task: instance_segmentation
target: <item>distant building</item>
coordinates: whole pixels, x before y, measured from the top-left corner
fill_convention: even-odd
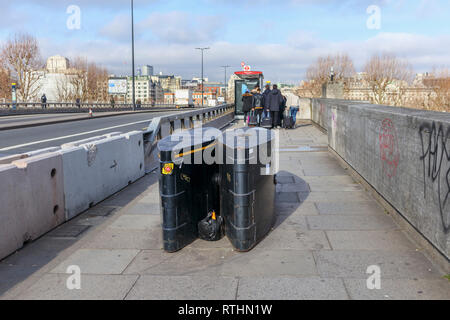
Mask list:
[[[181,89],[181,82],[182,80],[180,76],[168,75],[164,75],[160,74],[158,75],[150,77],[152,81],[159,84],[165,93],[166,92],[170,92],[175,93],[176,90]]]
[[[147,65],[145,65],[141,67],[141,76],[153,76],[154,74],[154,70],[153,66]]]
[[[142,103],[159,103],[163,102],[164,98],[163,92],[162,88],[159,83],[152,81],[152,77],[148,76],[139,76],[135,78],[135,100],[141,100]],[[133,93],[132,89],[133,77],[127,77],[127,95],[126,100],[128,103],[132,103],[132,97]]]
[[[47,72],[52,73],[65,73],[69,68],[70,67],[68,59],[59,55],[48,57],[46,66]]]

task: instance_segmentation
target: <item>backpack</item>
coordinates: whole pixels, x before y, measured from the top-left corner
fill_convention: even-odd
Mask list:
[[[263,96],[259,94],[258,94],[254,96],[255,102],[254,101],[254,106],[252,107],[257,108],[262,108],[263,106],[262,107],[262,102]]]

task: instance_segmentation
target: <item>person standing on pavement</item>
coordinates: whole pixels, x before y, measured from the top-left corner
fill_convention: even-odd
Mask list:
[[[115,106],[115,100],[113,96],[111,96],[110,101],[111,107],[114,108]]]
[[[282,104],[283,100],[283,97],[281,93],[278,89],[277,85],[273,85],[273,88],[268,96],[269,102],[269,107],[272,119],[272,128],[276,128],[280,126],[280,108]]]
[[[248,114],[252,108],[252,105],[253,95],[247,90],[243,96],[242,97],[243,105],[244,119],[244,123],[247,123]]]
[[[264,105],[264,97],[261,93],[261,89],[258,87],[256,87],[252,92],[253,96],[252,103],[252,109],[254,109],[258,118],[258,124],[260,121],[262,116]]]
[[[46,109],[47,105],[46,106],[47,99],[46,95],[44,94],[46,93],[44,93],[41,98],[42,109]]]
[[[80,98],[77,98],[76,101],[76,106],[79,110],[81,107],[81,102]]]

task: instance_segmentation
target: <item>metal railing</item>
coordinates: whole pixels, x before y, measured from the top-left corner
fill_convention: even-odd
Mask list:
[[[234,119],[234,105],[230,104],[225,104],[214,107],[205,108],[198,110],[191,111],[155,118],[151,122],[148,128],[144,133],[144,147],[145,167],[146,173],[154,171],[158,165],[158,160],[155,152],[158,141],[180,129],[192,129],[202,124],[209,123],[210,126],[218,127],[220,128],[226,125]],[[224,117],[228,115],[228,119]],[[223,121],[217,121],[223,119]]]
[[[0,103],[0,113],[3,114],[30,113],[46,113],[69,112],[87,112],[91,109],[96,112],[119,111],[129,111],[133,110],[133,104],[129,103],[117,103],[113,104],[109,103],[80,103],[80,104],[69,102],[50,102],[46,103],[34,102],[21,102],[16,104],[8,103]],[[136,106],[136,110],[145,110],[169,108],[180,108],[178,109],[190,108],[187,106],[178,106],[174,104],[160,103],[143,103]]]

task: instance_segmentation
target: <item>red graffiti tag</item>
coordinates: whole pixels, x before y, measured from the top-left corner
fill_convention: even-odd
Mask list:
[[[383,120],[379,136],[380,151],[380,155],[382,163],[383,172],[390,178],[395,177],[396,173],[399,162],[400,157],[398,145],[398,141],[396,132],[395,127],[393,123],[390,119]]]

